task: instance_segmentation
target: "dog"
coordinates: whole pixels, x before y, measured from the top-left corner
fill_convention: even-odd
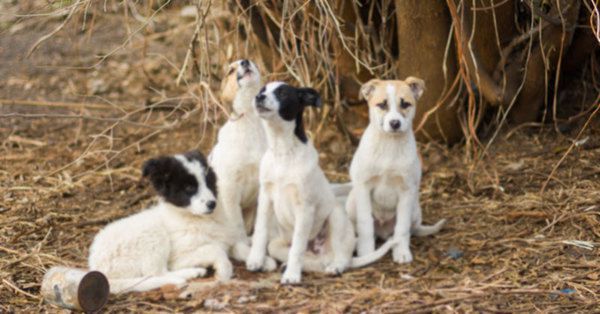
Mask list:
[[[276,259],[288,264],[280,281],[284,284],[295,284],[300,282],[303,266],[310,271],[319,271],[331,274],[340,274],[349,267],[359,267],[375,261],[387,253],[394,243],[389,241],[377,251],[361,258],[352,259],[356,241],[353,227],[342,205],[338,204],[332,188],[320,167],[317,152],[305,133],[302,116],[305,106],[321,107],[321,100],[318,92],[310,88],[296,88],[281,82],[271,82],[261,89],[255,99],[256,110],[263,123],[267,137],[268,147],[261,161],[260,170],[260,187],[256,222],[252,239],[251,251],[246,262],[247,268],[252,271],[260,269],[263,264],[267,252]],[[276,228],[273,226],[272,216],[276,221]]]
[[[232,225],[240,232],[240,237],[246,239],[247,235],[251,234],[254,223],[259,185],[258,176],[260,161],[267,148],[266,137],[259,118],[253,107],[253,101],[261,87],[261,75],[256,65],[251,61],[244,59],[229,64],[229,69],[222,85],[223,98],[233,99],[233,113],[231,117],[219,130],[217,142],[209,156],[209,163],[218,175],[219,202],[228,216]]]
[[[404,80],[382,80],[374,79],[361,86],[360,95],[368,102],[370,122],[363,135],[351,163],[350,170],[352,189],[347,199],[346,210],[356,226],[358,237],[357,250],[358,256],[368,255],[375,250],[375,236],[383,239],[394,238],[398,243],[392,250],[393,260],[398,263],[408,263],[413,259],[409,246],[411,233],[418,236],[424,236],[437,233],[445,223],[444,218],[432,226],[422,225],[422,214],[419,202],[419,189],[421,178],[421,163],[418,156],[416,142],[412,127],[412,122],[415,115],[417,101],[424,92],[425,84],[423,80],[413,77],[409,77]]]
[[[112,294],[133,291],[147,291],[169,284],[181,287],[189,280],[206,274],[206,267],[212,267],[219,282],[231,279],[233,268],[228,256],[245,261],[250,249],[246,242],[237,240],[236,231],[226,222],[227,218],[217,201],[217,177],[200,152],[194,151],[183,154],[159,157],[146,161],[143,167],[143,176],[149,178],[154,189],[160,197],[158,204],[134,215],[110,223],[96,235],[90,248],[89,261],[89,269],[101,271],[108,277]],[[266,259],[260,268],[271,271],[277,267],[274,259]]]

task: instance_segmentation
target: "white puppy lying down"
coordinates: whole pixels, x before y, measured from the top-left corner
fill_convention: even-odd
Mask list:
[[[217,203],[216,176],[200,152],[195,151],[180,155],[160,157],[147,161],[143,168],[143,175],[149,178],[160,199],[157,205],[134,215],[118,220],[108,225],[96,235],[90,248],[89,269],[101,271],[108,277],[112,293],[151,290],[167,284],[182,286],[188,280],[206,274],[206,267],[214,267],[218,281],[227,281],[232,275],[232,265],[227,255],[239,260],[245,260],[250,249],[245,241],[237,241],[237,231],[224,221],[228,220]],[[271,259],[267,259],[258,267],[267,270],[274,270],[277,264]]]
[[[255,211],[259,185],[258,176],[260,161],[267,148],[266,137],[259,118],[253,107],[253,101],[261,86],[261,76],[254,62],[245,59],[236,61],[229,65],[229,70],[223,82],[223,94],[233,99],[233,113],[231,117],[219,130],[217,142],[208,158],[218,177],[219,203],[230,218],[230,223],[241,232],[241,237],[245,239],[251,232],[254,225]],[[234,91],[234,96],[229,95]]]
[[[268,148],[262,159],[260,169],[260,186],[257,216],[251,251],[246,262],[248,270],[259,270],[264,263],[267,247],[270,255],[283,262],[288,262],[281,283],[300,283],[302,269],[313,271],[322,271],[332,274],[341,274],[346,268],[363,266],[380,258],[394,245],[390,241],[377,251],[361,258],[352,259],[356,241],[355,234],[351,223],[344,210],[336,201],[335,195],[318,163],[318,155],[312,143],[308,140],[303,127],[302,114],[305,106],[320,106],[320,96],[315,90],[308,88],[296,88],[280,82],[268,83],[255,98],[256,109],[263,120],[267,136]],[[275,231],[270,224],[273,215],[277,224]]]
[[[360,94],[368,101],[370,122],[361,139],[360,143],[351,163],[350,172],[352,187],[346,207],[351,219],[357,223],[358,240],[357,249],[359,256],[367,255],[375,250],[375,235],[386,240],[392,236],[399,243],[392,249],[394,262],[403,263],[413,261],[409,246],[411,233],[420,236],[436,233],[441,229],[446,220],[442,219],[433,226],[422,226],[422,215],[419,200],[419,189],[421,178],[421,166],[417,151],[416,143],[412,128],[416,102],[424,92],[424,82],[418,78],[410,77],[403,81],[393,81],[371,80],[361,87]]]

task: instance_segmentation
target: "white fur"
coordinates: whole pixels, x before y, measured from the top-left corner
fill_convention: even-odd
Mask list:
[[[302,269],[338,274],[351,266],[358,267],[373,262],[387,252],[384,248],[371,256],[362,260],[351,260],[356,241],[351,223],[342,207],[338,203],[330,185],[318,163],[318,154],[311,141],[303,143],[293,134],[295,122],[283,120],[278,114],[278,101],[273,91],[283,83],[278,82],[267,84],[265,105],[270,111],[261,111],[268,142],[268,148],[262,159],[260,169],[260,187],[257,216],[251,251],[246,262],[248,270],[257,270],[262,265],[268,249],[270,255],[288,264],[280,282],[287,284],[300,283]],[[323,252],[316,254],[307,252],[309,240],[322,237],[322,246]]]
[[[189,162],[184,156],[175,156],[200,182],[199,194],[193,197],[192,205],[186,208],[177,207],[161,199],[157,205],[131,216],[110,223],[97,234],[90,248],[89,261],[89,269],[101,271],[108,277],[112,294],[133,291],[144,291],[154,289],[167,284],[172,284],[179,287],[185,284],[187,280],[206,274],[206,267],[211,267],[215,269],[217,280],[226,281],[231,278],[233,269],[228,254],[238,260],[245,260],[250,249],[245,242],[237,240],[237,232],[228,223],[222,209],[218,205],[212,214],[202,210],[205,206],[203,202],[214,197],[209,189],[205,188],[204,169],[198,162]],[[276,265],[272,259],[266,259],[263,268],[269,270],[275,269]]]
[[[251,75],[238,81],[238,89],[233,104],[235,114],[223,126],[219,131],[217,142],[208,158],[211,165],[219,178],[218,185],[219,202],[229,217],[231,223],[235,229],[240,231],[240,237],[246,238],[251,231],[253,226],[259,185],[258,178],[258,172],[260,161],[267,147],[265,134],[259,118],[253,107],[253,101],[260,88],[260,73],[254,64],[250,62]],[[237,73],[243,71],[239,61],[237,61]]]
[[[357,226],[358,239],[357,250],[359,256],[367,255],[375,250],[375,236],[385,239],[392,237],[399,243],[393,248],[393,258],[396,263],[407,263],[413,259],[409,246],[411,232],[416,235],[428,235],[439,231],[446,220],[441,220],[433,226],[423,226],[421,208],[419,202],[419,189],[421,178],[421,164],[418,156],[416,142],[412,129],[412,121],[414,114],[416,101],[422,93],[422,85],[414,87],[410,85],[407,78],[407,82],[394,85],[382,82],[363,87],[369,95],[373,95],[377,88],[384,88],[387,96],[388,111],[382,110],[372,102],[380,102],[380,98],[372,101],[367,97],[370,109],[370,123],[365,131],[351,163],[350,172],[352,183],[352,190],[348,198],[346,209]],[[390,119],[401,119],[401,127],[398,131],[389,127]],[[400,113],[399,106],[401,97],[413,105]]]

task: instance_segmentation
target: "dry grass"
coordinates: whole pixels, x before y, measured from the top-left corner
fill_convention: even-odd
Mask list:
[[[108,1],[109,11],[90,5],[93,14],[86,20],[78,13],[69,18],[26,17],[5,28],[0,19],[0,51],[4,65],[0,67],[0,179],[0,312],[60,311],[39,299],[39,284],[45,271],[56,264],[85,268],[88,248],[95,233],[107,223],[140,210],[152,202],[152,193],[147,183],[139,180],[141,162],[152,156],[183,151],[198,147],[206,152],[212,144],[220,110],[215,91],[224,61],[251,54],[252,48],[240,38],[236,27],[223,26],[205,31],[208,27],[236,17],[215,1],[212,22],[198,29],[198,21],[179,18],[177,5],[155,15],[155,9],[124,10],[122,6]],[[445,148],[432,143],[420,146],[425,168],[421,199],[426,222],[449,217],[448,225],[439,235],[414,239],[412,247],[415,261],[409,265],[394,265],[389,256],[372,266],[347,272],[337,279],[309,273],[300,287],[279,286],[279,273],[253,274],[237,263],[235,282],[212,288],[185,299],[177,299],[178,291],[166,290],[111,297],[106,309],[111,312],[174,311],[282,311],[299,312],[318,311],[337,312],[366,310],[388,312],[592,312],[597,310],[600,270],[600,122],[592,118],[580,134],[581,126],[562,136],[551,130],[552,126],[501,133],[479,163],[473,163],[464,146]],[[312,125],[325,172],[333,181],[347,180],[347,170],[354,147],[335,126],[335,119],[341,119],[357,134],[366,126],[362,110],[349,109],[337,118],[325,117]],[[18,55],[34,46],[40,37],[61,26],[67,20],[63,29],[41,44],[28,60]],[[302,72],[297,72],[300,81],[314,79]],[[295,71],[275,74],[279,77],[294,77]],[[89,1],[71,1],[86,8]],[[191,46],[189,38],[204,38]],[[303,70],[290,62],[290,69]]]

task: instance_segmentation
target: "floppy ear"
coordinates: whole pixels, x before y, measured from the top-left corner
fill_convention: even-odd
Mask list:
[[[152,175],[152,174],[156,172],[157,164],[158,166],[158,161],[155,159],[151,159],[144,162],[142,169],[142,176],[144,177],[148,177]]]
[[[168,162],[165,158],[159,157],[160,158],[151,159],[145,162],[143,166],[142,173],[143,177],[147,177],[150,181],[155,190],[160,194],[164,193],[164,188],[166,183],[170,177],[170,173],[167,165],[165,164]]]
[[[193,150],[185,153],[184,155],[187,159],[191,161],[194,160],[199,161],[203,167],[207,167],[207,162],[205,156],[198,150]]]
[[[425,83],[422,79],[410,76],[405,79],[405,81],[409,86],[414,96],[415,100],[418,100],[422,95],[425,89]]]
[[[377,79],[372,79],[361,86],[359,93],[359,99],[361,99],[368,100],[372,94],[372,93],[375,89],[375,84],[380,81]]]
[[[320,107],[322,106],[322,103],[320,95],[315,89],[309,88],[300,88],[298,89],[299,97],[305,106],[309,106]]]

